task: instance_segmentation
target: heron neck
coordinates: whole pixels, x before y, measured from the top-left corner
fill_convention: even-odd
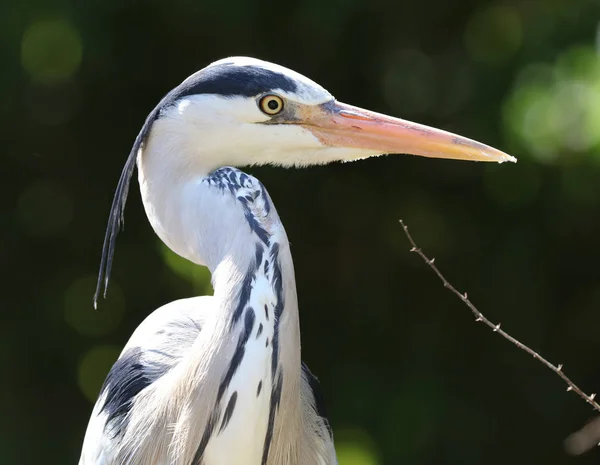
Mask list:
[[[302,416],[300,397],[301,369],[299,318],[293,264],[286,233],[268,194],[259,181],[234,168],[225,167],[204,174],[204,167],[191,173],[179,153],[161,153],[146,150],[138,159],[139,178],[143,201],[149,220],[157,234],[174,252],[195,263],[207,266],[212,274],[215,308],[188,357],[181,366],[182,378],[189,380],[195,412],[222,411],[233,394],[237,392],[237,405],[255,405],[260,382],[265,401],[262,413],[256,413],[256,429],[262,421],[265,433],[277,434],[276,421],[285,421],[291,436],[274,442],[294,443],[300,435]],[[285,419],[280,418],[279,411],[285,412]],[[244,402],[244,393],[252,398]]]

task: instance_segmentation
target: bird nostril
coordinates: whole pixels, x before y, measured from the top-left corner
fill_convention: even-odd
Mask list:
[[[366,121],[370,121],[373,119],[365,115],[359,114],[361,113],[356,113],[346,110],[341,110],[339,113],[340,116],[351,119],[354,119]]]

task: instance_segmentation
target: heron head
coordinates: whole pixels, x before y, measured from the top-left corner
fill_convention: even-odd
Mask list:
[[[516,161],[513,157],[488,146],[448,132],[366,110],[339,102],[324,88],[302,75],[281,66],[251,58],[237,57],[217,61],[191,76],[167,95],[156,108],[148,138],[148,144],[168,144],[170,140],[179,145],[178,149],[192,156],[186,161],[190,167],[195,157],[205,169],[213,169],[219,166],[267,164],[290,166],[323,164],[335,161],[350,161],[383,154],[400,153],[430,157],[480,161]]]

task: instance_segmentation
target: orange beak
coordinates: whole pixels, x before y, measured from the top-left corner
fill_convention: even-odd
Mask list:
[[[299,113],[301,125],[312,132],[323,144],[329,146],[361,149],[378,154],[402,153],[428,157],[475,161],[497,162],[501,163],[507,161],[516,162],[516,158],[491,147],[464,137],[423,125],[377,113],[335,101],[332,101],[316,107],[300,109]]]

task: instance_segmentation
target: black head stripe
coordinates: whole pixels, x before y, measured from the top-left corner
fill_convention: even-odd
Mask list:
[[[256,66],[234,66],[225,63],[207,68],[197,73],[185,81],[170,93],[173,101],[187,96],[201,94],[216,94],[226,96],[254,97],[270,91],[278,89],[287,92],[293,93],[297,91],[298,85],[295,80],[281,73]]]

